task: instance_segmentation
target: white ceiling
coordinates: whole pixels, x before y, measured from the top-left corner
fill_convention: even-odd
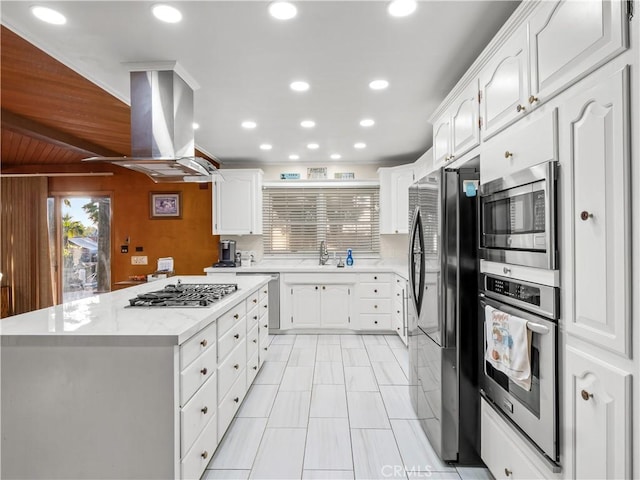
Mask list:
[[[297,163],[336,164],[328,155],[339,152],[342,163],[375,163],[383,165],[412,162],[431,146],[432,127],[428,118],[520,2],[500,0],[488,1],[421,1],[412,17],[398,18],[388,16],[386,1],[297,1],[298,16],[288,21],[275,20],[267,13],[268,1],[171,1],[184,15],[180,24],[164,24],[153,17],[149,8],[157,2],[104,1],[39,2],[64,13],[68,23],[62,27],[43,23],[31,15],[28,1],[2,1],[1,15],[3,24],[129,104],[129,71],[126,62],[176,61],[201,86],[195,91],[196,145],[203,151],[219,158],[226,167],[251,163],[294,163],[287,157],[294,152],[301,156]],[[290,91],[288,84],[298,78],[308,81],[312,88],[303,94]],[[384,77],[391,85],[384,91],[369,90],[369,81]],[[251,119],[259,124],[255,130],[241,129],[240,122]],[[314,119],[317,127],[306,130],[299,125],[303,119]],[[358,121],[366,117],[376,120],[374,127],[362,128]],[[353,148],[355,142],[365,142],[368,146],[361,151]],[[259,150],[261,142],[274,145],[271,151]],[[321,147],[314,151],[305,148],[312,141]]]

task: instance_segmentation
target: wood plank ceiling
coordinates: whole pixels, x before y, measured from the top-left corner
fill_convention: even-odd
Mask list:
[[[130,155],[130,107],[121,101],[28,42],[4,26],[0,26],[0,66],[1,135],[0,164],[2,171],[33,165],[47,166],[76,164],[81,166],[81,160],[89,156],[117,156]],[[200,152],[195,154],[206,157]]]

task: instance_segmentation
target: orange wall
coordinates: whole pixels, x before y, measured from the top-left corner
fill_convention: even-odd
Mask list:
[[[174,257],[175,274],[203,274],[203,268],[217,262],[219,237],[212,234],[211,184],[181,183],[155,183],[145,175],[115,166],[101,165],[92,167],[93,171],[99,170],[112,171],[113,176],[59,177],[49,177],[49,194],[65,193],[72,194],[87,192],[94,193],[110,193],[112,198],[111,273],[112,285],[117,282],[127,280],[130,275],[141,275],[155,272],[158,257]],[[182,219],[149,219],[149,195],[150,191],[182,191]],[[131,265],[131,255],[147,255],[149,265]],[[128,254],[120,253],[120,247],[128,236],[130,240]],[[135,252],[135,246],[143,246],[143,252]]]

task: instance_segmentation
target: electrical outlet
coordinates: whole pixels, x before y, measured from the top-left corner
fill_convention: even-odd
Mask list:
[[[131,264],[134,265],[147,265],[148,263],[148,257],[146,256],[131,256]]]

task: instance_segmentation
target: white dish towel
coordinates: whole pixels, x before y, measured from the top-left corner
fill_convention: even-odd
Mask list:
[[[531,365],[530,360],[531,332],[527,327],[527,321],[516,316],[501,311],[487,305],[485,309],[485,325],[486,335],[485,358],[494,368],[503,372],[515,383],[528,392],[531,388]]]

